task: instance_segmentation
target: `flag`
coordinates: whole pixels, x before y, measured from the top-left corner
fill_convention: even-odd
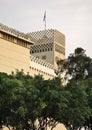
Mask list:
[[[44,13],[43,21],[46,21],[46,10]]]

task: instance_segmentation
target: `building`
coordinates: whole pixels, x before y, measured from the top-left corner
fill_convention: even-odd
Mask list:
[[[16,71],[16,69],[20,70],[24,69],[22,70],[26,73],[28,73],[33,76],[38,74],[43,75],[44,78],[46,79],[50,78],[50,79],[56,76],[54,71],[55,69],[54,65],[40,59],[31,55],[30,54],[30,46],[35,43],[31,39],[31,37],[27,34],[22,33],[14,29],[8,27],[2,24],[0,24],[0,72],[5,72],[9,74]]]
[[[26,34],[25,34],[14,29],[8,27],[2,24],[0,24],[0,72],[4,72],[9,74],[13,72],[15,73],[17,69],[18,70],[23,70],[25,74],[29,73],[32,76],[40,74],[41,76],[42,74],[45,79],[50,79],[55,77],[56,76],[55,71],[57,68],[56,62],[60,59],[64,59],[65,57],[65,38],[64,34],[61,33],[56,30],[48,30]],[[60,127],[60,125],[54,130],[61,130],[59,129],[65,130],[65,128],[61,125]]]
[[[60,32],[56,30],[50,29],[51,30],[46,30],[34,32],[28,34],[30,37],[31,35],[31,37],[34,42],[33,46],[32,44],[31,47],[30,54],[36,57],[44,60],[51,64],[53,64],[56,68],[57,66],[57,61],[61,59],[65,59],[65,35]]]
[[[0,72],[5,72],[9,74],[13,71],[15,71],[17,69],[21,70],[22,69],[25,71],[23,72],[28,72],[29,70],[28,66],[30,65],[30,61],[29,50],[31,44],[33,44],[33,43],[30,38],[26,35],[15,30],[7,27],[7,26],[0,24]]]
[[[57,63],[56,65],[57,60],[66,58],[65,57],[65,38],[64,34],[61,33],[56,30],[51,30],[53,29],[35,32],[27,34],[22,33],[14,29],[8,27],[2,24],[0,24],[0,72],[6,72],[10,74],[13,70],[14,73],[16,70],[16,69],[21,70],[23,69],[25,73],[30,73],[32,76],[40,74],[41,75],[46,79],[52,78],[56,76],[55,71],[57,68]]]

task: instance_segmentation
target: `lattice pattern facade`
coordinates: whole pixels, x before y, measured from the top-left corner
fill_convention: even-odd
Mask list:
[[[57,44],[55,44],[55,51],[60,53],[64,55],[65,55],[65,51],[64,47],[61,46]]]
[[[46,52],[54,50],[53,49],[53,43],[49,43],[45,44],[40,44],[31,46],[30,52],[31,54],[36,53]]]
[[[45,35],[46,39],[46,41],[48,37],[48,41],[50,39],[52,39],[53,41],[54,35],[53,29],[47,29],[49,30],[44,30],[30,33],[27,35],[29,35],[34,39],[36,40],[34,41],[37,41],[43,38],[44,38]]]
[[[49,62],[55,66],[56,66],[56,57],[58,57],[58,59],[64,59],[65,57],[65,38],[64,34],[63,34],[56,30],[50,29],[51,30],[46,30],[40,31],[29,33],[29,34],[34,41],[35,42],[34,45],[31,46],[31,50],[30,53],[35,56],[37,57],[41,57],[40,58],[44,56],[47,57],[43,59],[45,59]]]
[[[60,32],[56,30],[54,30],[54,42],[61,44],[64,48],[65,46],[65,38],[64,34],[63,34]]]

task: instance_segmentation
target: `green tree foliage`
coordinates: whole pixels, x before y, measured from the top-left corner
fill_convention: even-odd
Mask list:
[[[76,48],[78,49],[75,49],[74,53],[69,55],[69,56],[66,61],[66,68],[67,72],[66,70],[67,73],[66,73],[68,77],[72,79],[72,80],[79,81],[79,80],[87,78],[92,76],[92,59],[85,54],[85,50],[81,48]]]
[[[41,117],[38,119],[40,123],[45,125],[43,126],[42,126],[45,130],[46,126],[50,126],[51,130],[52,129],[60,122],[61,122],[62,119],[63,121],[62,117],[63,119],[62,115],[64,111],[65,108],[66,110],[67,106],[67,100],[65,96],[64,95],[63,86],[62,88],[60,79],[56,78],[52,80],[45,81],[44,84],[41,94],[42,98],[43,96],[43,101],[45,102],[45,106],[41,113]]]
[[[91,114],[92,108],[91,103],[92,105],[91,92],[92,84],[91,86],[92,72],[92,59],[85,54],[85,50],[81,48],[76,48],[73,54],[70,54],[66,61],[62,60],[58,61],[57,64],[59,69],[58,70],[59,74],[61,75],[64,69],[65,71],[66,69],[66,78],[68,81],[67,87],[65,89],[65,93],[66,91],[69,95],[68,96],[68,102],[69,100],[68,106],[68,110],[67,108],[64,112],[66,116],[65,115],[64,122],[63,122],[67,128],[67,129],[72,130],[81,129],[81,127],[85,126],[85,130],[87,128],[91,128],[92,124],[92,118]]]
[[[66,89],[70,92],[70,96],[68,98],[69,102],[68,105],[68,109],[66,110],[65,111],[66,114],[65,121],[64,123],[67,129],[68,130],[77,130],[78,128],[82,128],[84,125],[87,119],[89,119],[90,113],[90,108],[88,102],[88,94],[86,92],[87,87],[84,83],[84,81],[82,81],[78,83],[74,82],[71,85],[70,83],[68,84]]]
[[[55,73],[60,79],[62,74],[65,70],[66,72],[66,63],[65,59],[63,60],[62,61],[61,59],[57,61],[57,70],[55,70]]]
[[[89,129],[92,130],[92,77],[88,79],[84,82],[84,83],[86,87],[86,92],[88,96],[88,104],[90,108],[90,114],[88,119],[86,119],[86,121],[84,125],[85,127],[85,129]]]
[[[26,75],[22,72],[24,71],[16,71],[18,72],[14,75],[9,75],[0,73],[0,122],[2,127],[2,123],[5,125],[9,126],[9,125],[13,127],[14,129],[19,130],[17,129],[24,130],[22,129],[31,130],[43,130],[47,129],[47,125],[48,127],[49,125],[52,130],[58,123],[62,121],[62,116],[64,112],[63,112],[67,107],[67,100],[64,94],[64,91],[62,85],[61,87],[61,82],[59,78],[56,78],[52,80],[45,80],[41,77],[43,76],[35,76],[34,78],[28,75]],[[36,122],[37,120],[37,124]]]
[[[13,76],[9,76],[3,73],[4,74],[0,73],[0,116],[1,124],[3,123],[9,125],[7,124],[12,124],[10,123],[14,121],[12,120],[11,122],[11,119],[13,119],[13,115],[18,112],[16,111],[15,107],[16,109],[16,105],[13,103],[17,100],[17,97],[16,96],[22,86],[22,82],[21,81],[16,79],[16,78],[11,77]],[[14,107],[13,105],[14,104]],[[20,108],[20,105],[19,106]]]

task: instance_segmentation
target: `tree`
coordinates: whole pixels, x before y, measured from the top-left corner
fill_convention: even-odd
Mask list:
[[[21,96],[24,103],[22,106],[25,108],[26,105],[26,110],[25,117],[23,118],[21,117],[21,122],[18,120],[19,124],[16,125],[20,126],[18,125],[21,124],[22,121],[22,126],[24,124],[24,126],[23,127],[28,130],[30,129],[37,130],[43,130],[47,129],[48,126],[50,126],[52,130],[57,124],[57,123],[61,122],[61,119],[60,112],[65,113],[63,112],[62,112],[66,106],[66,99],[63,94],[62,90],[61,83],[60,79],[57,78],[52,80],[45,80],[41,77],[43,76],[36,76],[33,78],[27,75],[27,76],[25,75],[21,72],[17,72],[17,74],[15,76],[17,79],[22,81],[22,85],[21,92],[19,97]],[[18,105],[16,108],[16,111],[20,110],[18,109]],[[17,102],[21,105],[18,98]],[[19,116],[16,118],[20,117],[20,114]],[[37,120],[37,124],[36,122]],[[23,122],[24,120],[24,123]]]
[[[61,80],[58,78],[54,78],[56,79],[48,80],[44,81],[43,88],[41,90],[41,95],[45,104],[45,106],[42,110],[41,115],[38,119],[40,123],[40,127],[41,126],[39,130],[41,129],[41,127],[45,129],[43,130],[47,130],[47,126],[49,126],[51,130],[55,127],[56,127],[56,125],[62,121],[63,121],[63,115],[64,111],[67,107],[67,100],[64,94],[64,91],[62,86],[61,85]]]
[[[87,81],[86,79],[84,83],[86,87],[86,92],[88,96],[87,95],[88,99],[88,102],[90,110],[90,115],[88,119],[87,118],[84,125],[85,129],[85,130],[88,129],[92,130],[92,77],[90,78],[87,79]]]
[[[70,95],[67,97],[68,105],[68,109],[65,109],[64,114],[64,122],[63,122],[67,128],[67,129],[71,130],[75,130],[79,128],[81,129],[81,128],[85,123],[88,127],[88,124],[91,128],[92,123],[91,125],[92,120],[91,111],[92,110],[91,105],[92,103],[91,98],[92,94],[91,96],[91,92],[92,91],[86,92],[87,87],[89,89],[87,86],[89,86],[90,85],[86,85],[85,80],[92,77],[92,59],[85,54],[85,50],[81,48],[76,48],[78,49],[75,49],[74,53],[69,55],[69,56],[66,61],[62,60],[58,61],[58,68],[59,68],[58,72],[61,72],[58,74],[60,74],[64,71],[62,70],[66,70],[66,77],[68,81],[68,82],[65,92],[66,92]],[[87,84],[90,83],[88,80],[86,80]],[[87,95],[90,95],[90,96]]]
[[[68,98],[69,102],[68,103],[68,109],[64,111],[66,114],[64,125],[66,126],[67,130],[77,130],[78,128],[81,129],[83,127],[86,120],[87,119],[89,119],[90,113],[90,108],[88,102],[88,96],[86,92],[87,85],[86,87],[83,80],[82,82],[75,83],[77,82],[70,83],[67,85],[66,90],[68,90],[70,92],[70,96]]]
[[[44,104],[42,98],[41,96],[40,98],[40,88],[43,89],[41,88],[43,84],[43,78],[40,76],[36,76],[33,78],[29,78],[29,81],[27,78],[27,84],[25,84],[24,101],[25,100],[26,105],[27,109],[27,113],[25,119],[26,117],[27,129],[33,129],[33,130],[37,129],[36,122],[36,121],[40,115],[42,108],[43,110]]]
[[[35,76],[32,81],[33,82],[28,85],[30,86],[26,86],[26,92],[24,97],[25,97],[24,99],[26,103],[27,109],[28,114],[27,112],[26,118],[30,121],[30,123],[28,127],[34,130],[47,130],[47,127],[50,127],[51,130],[59,123],[62,121],[63,121],[63,117],[64,111],[67,107],[67,100],[64,93],[63,87],[61,85],[61,80],[58,78],[56,78],[52,80],[45,80],[40,76]],[[37,124],[36,122],[37,120]]]
[[[14,115],[16,115],[17,111],[15,108],[16,108],[16,105],[14,104],[17,99],[17,94],[22,86],[22,82],[14,78],[10,75],[4,74],[1,73],[0,76],[0,120],[1,118],[0,122],[2,123],[3,121],[3,124],[8,126],[11,125],[13,126],[14,125],[13,122],[17,122],[18,120],[18,119],[15,121]],[[18,101],[20,101],[19,99]],[[20,108],[20,105],[19,106]]]
[[[81,48],[76,48],[78,49],[75,49],[74,53],[69,55],[69,56],[66,62],[66,71],[67,77],[71,78],[71,80],[73,80],[78,81],[89,77],[92,76],[92,73],[90,72],[92,68],[92,59],[90,57],[86,56],[85,51],[85,50]]]
[[[5,90],[3,89],[5,80],[7,78],[7,74],[3,73],[0,73],[0,128],[2,128],[4,118],[3,120],[3,106],[4,108],[3,99]]]
[[[63,60],[61,59],[57,61],[57,70],[56,68],[55,73],[59,78],[63,77],[61,76],[64,71],[65,71],[65,68],[66,62],[64,58]]]

